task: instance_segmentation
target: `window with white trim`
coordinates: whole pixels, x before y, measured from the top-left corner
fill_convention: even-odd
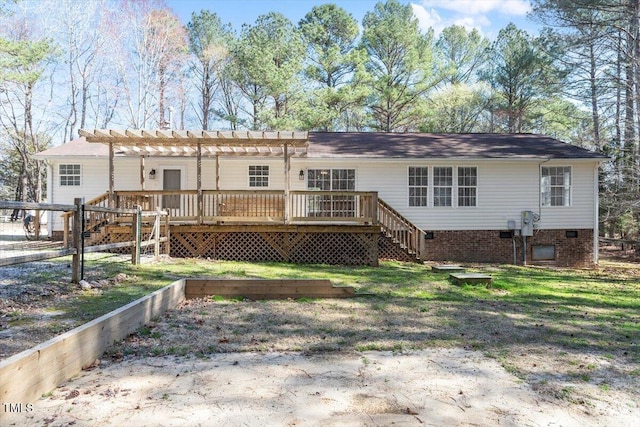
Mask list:
[[[550,207],[557,206],[570,206],[571,202],[571,166],[546,166],[541,168],[541,182],[540,186],[542,206]]]
[[[59,168],[60,186],[81,186],[81,165],[77,164],[60,164]]]
[[[433,167],[433,207],[448,207],[452,206],[453,178],[453,167]]]
[[[428,174],[429,167],[409,167],[408,174],[409,204],[409,206],[428,206],[428,179],[429,173]]]
[[[458,183],[458,206],[463,207],[475,207],[477,203],[477,167],[458,167],[458,175],[457,179]]]
[[[309,190],[332,191],[355,191],[355,169],[309,169],[307,172],[307,185]],[[308,215],[316,217],[356,217],[356,200],[354,196],[346,195],[310,195],[308,199]]]
[[[269,166],[263,165],[249,165],[249,187],[269,187]]]

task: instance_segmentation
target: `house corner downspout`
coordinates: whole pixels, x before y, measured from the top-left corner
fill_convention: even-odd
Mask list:
[[[54,203],[54,199],[53,172],[53,166],[49,160],[45,160],[47,167],[47,203]],[[48,236],[50,240],[51,238],[52,232],[54,225],[53,211],[48,211],[47,216],[48,232]]]

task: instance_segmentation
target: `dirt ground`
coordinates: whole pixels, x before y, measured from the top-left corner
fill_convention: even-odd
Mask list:
[[[522,308],[515,305],[486,306],[465,304],[462,312],[457,304],[440,301],[420,308],[395,301],[360,298],[352,300],[314,301],[223,301],[211,299],[189,300],[109,350],[94,366],[15,415],[0,406],[0,425],[84,426],[161,425],[257,425],[298,426],[477,425],[592,426],[635,425],[640,416],[640,364],[623,349],[591,350],[566,348],[554,333],[551,317],[522,328]],[[1,310],[18,309],[42,314],[43,322],[57,315],[46,311],[46,301],[74,291],[52,280],[45,286],[4,287]],[[4,329],[0,332],[4,348],[17,341]],[[19,277],[4,270],[4,282],[19,281]],[[28,330],[18,330],[25,341],[33,338]],[[632,254],[626,252],[624,261],[637,261]],[[605,336],[607,331],[593,331],[594,336]]]
[[[91,371],[87,371],[46,397],[34,403],[32,413],[12,414],[2,425],[83,426],[259,426],[420,426],[424,425],[451,426],[594,426],[633,425],[640,417],[638,407],[619,405],[609,406],[609,402],[599,402],[587,408],[546,397],[535,391],[525,382],[508,373],[495,361],[479,353],[462,349],[431,349],[406,353],[374,352],[351,354],[305,356],[298,353],[237,353],[215,354],[203,359],[180,356],[133,358],[114,363],[108,362]]]

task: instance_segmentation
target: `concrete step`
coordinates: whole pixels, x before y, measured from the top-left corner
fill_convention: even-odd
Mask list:
[[[437,273],[463,273],[466,271],[465,268],[458,265],[444,264],[440,264],[442,265],[435,265],[431,267],[432,271],[433,271]]]
[[[450,277],[454,284],[458,285],[469,284],[485,284],[490,285],[492,282],[492,276],[486,274],[478,273],[454,273],[450,275]]]

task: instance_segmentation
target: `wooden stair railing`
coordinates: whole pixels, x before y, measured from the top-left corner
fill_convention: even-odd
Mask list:
[[[95,240],[100,240],[104,235],[103,227],[108,224],[113,223],[115,219],[115,214],[111,213],[88,211],[85,220],[83,232],[89,232],[91,236],[86,243],[90,245]],[[63,243],[65,247],[68,247],[70,234],[70,221],[74,214],[73,212],[65,212],[62,216],[64,227]],[[109,193],[106,192],[84,203],[87,206],[108,207],[109,201]]]
[[[378,210],[377,217],[383,233],[408,254],[418,260],[423,260],[423,251],[422,246],[424,239],[424,231],[422,230],[381,199],[378,199]]]

